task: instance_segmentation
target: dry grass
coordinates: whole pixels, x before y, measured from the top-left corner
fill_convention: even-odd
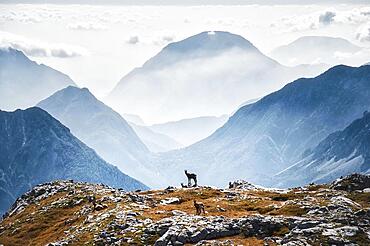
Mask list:
[[[275,215],[300,216],[305,214],[306,210],[297,205],[290,204],[289,200],[300,200],[308,195],[316,197],[318,204],[324,204],[328,202],[327,197],[316,196],[323,187],[319,186],[313,186],[307,190],[296,189],[282,194],[277,192],[260,190],[250,191],[235,190],[235,191],[225,191],[203,187],[187,189],[176,189],[172,192],[168,192],[161,190],[156,190],[140,192],[141,195],[147,195],[152,197],[155,202],[149,204],[151,208],[143,210],[140,216],[141,219],[149,218],[155,221],[168,217],[173,216],[173,210],[179,210],[191,214],[195,214],[195,209],[192,201],[202,202],[205,206],[206,213],[205,216],[222,216],[230,218],[236,218],[256,214]],[[3,233],[0,232],[0,244],[9,245],[45,245],[50,242],[56,241],[62,239],[65,235],[64,231],[68,230],[73,226],[81,225],[86,218],[82,216],[73,215],[84,206],[91,206],[85,198],[81,204],[74,206],[55,207],[44,213],[41,212],[42,208],[48,206],[53,202],[66,197],[67,193],[61,192],[45,199],[38,205],[30,205],[21,213],[5,219],[0,225],[6,227]],[[236,245],[263,245],[263,240],[255,238],[249,238],[239,235],[238,236],[220,239],[217,240],[230,240]],[[93,232],[80,233],[72,245],[80,245],[84,244],[91,245],[93,238]],[[365,193],[352,193],[347,196],[355,201],[363,205],[369,206],[369,195]],[[167,205],[160,204],[161,200],[172,197],[176,197],[180,199],[180,203]],[[274,236],[282,236],[288,232],[288,228],[281,228],[281,230],[275,232]],[[103,202],[108,205],[107,211],[116,208],[117,204],[110,202]],[[123,207],[130,208],[131,206],[127,199],[119,203]],[[109,218],[100,224],[98,230],[103,229],[111,219]],[[87,193],[82,195],[74,196],[74,201],[83,198],[90,194]],[[105,195],[96,196],[97,200]],[[136,211],[136,209],[133,205],[131,210]],[[96,211],[91,214],[99,213]],[[19,230],[14,231],[15,227]],[[158,211],[164,211],[159,214]],[[69,223],[65,223],[68,219]]]
[[[254,214],[284,215],[299,216],[304,214],[307,212],[298,206],[289,205],[283,206],[284,202],[295,199],[301,199],[308,194],[302,192],[298,193],[293,191],[283,194],[270,191],[238,191],[239,193],[237,197],[227,197],[229,193],[218,190],[207,188],[199,188],[195,189],[177,189],[172,192],[150,191],[143,194],[150,195],[158,202],[166,198],[175,197],[180,199],[180,204],[158,205],[152,209],[144,212],[143,216],[148,217],[156,221],[168,217],[172,216],[172,211],[177,210],[185,212],[189,214],[195,214],[195,209],[192,201],[202,202],[205,206],[206,213],[205,216],[223,216],[231,218],[246,216]],[[244,196],[245,198],[241,200],[240,196]],[[220,208],[226,210],[221,212]]]
[[[73,213],[77,212],[81,208],[82,204],[79,205],[74,207],[54,208],[44,213],[37,212],[35,205],[28,206],[22,213],[5,219],[1,224],[6,225],[10,227],[0,237],[0,242],[6,246],[9,245],[44,245],[50,242],[58,240],[60,237],[64,235],[64,231],[69,229],[72,224],[80,223],[83,218],[77,218],[70,224],[65,223],[66,220],[73,218]],[[42,201],[38,207],[42,207],[65,196],[65,193],[57,193],[57,194]],[[12,230],[15,226],[19,229],[16,231]]]
[[[64,198],[68,194],[65,192],[59,192],[41,201],[37,206],[33,204],[29,206],[22,212],[16,215],[6,218],[1,224],[9,227],[7,229],[3,234],[0,235],[0,244],[13,246],[14,245],[45,245],[48,243],[62,239],[65,236],[64,231],[68,230],[73,226],[81,224],[85,220],[85,216],[76,216],[75,213],[81,210],[84,205],[91,206],[85,198],[89,193],[84,196],[76,196],[69,200],[65,206],[51,208],[47,211],[43,213],[42,209],[54,202]],[[74,244],[76,245],[80,245],[93,240],[91,232],[81,235]],[[82,204],[74,205],[72,201],[76,201],[83,198]],[[116,205],[112,204],[107,204],[108,208],[105,209],[111,209]],[[100,199],[103,196],[96,196],[96,199]],[[15,233],[13,228],[18,228]]]
[[[307,189],[310,191],[319,191],[321,189],[328,189],[329,187],[329,185],[325,184],[317,184],[308,186],[307,185]]]
[[[287,205],[277,210],[275,210],[269,213],[271,215],[277,215],[294,216],[301,216],[307,213],[307,210],[296,205]]]
[[[370,193],[362,192],[350,192],[352,193],[348,193],[347,197],[354,201],[358,203],[365,208],[369,208],[370,206]]]

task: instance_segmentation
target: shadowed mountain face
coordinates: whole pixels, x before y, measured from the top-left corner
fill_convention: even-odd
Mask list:
[[[155,56],[149,60],[141,67],[135,69],[124,77],[120,81],[107,98],[107,102],[114,108],[122,113],[138,114],[148,123],[166,122],[209,115],[221,115],[231,113],[246,100],[260,97],[280,88],[286,82],[301,76],[316,74],[322,69],[318,67],[302,66],[291,68],[283,66],[263,54],[247,40],[240,36],[226,32],[204,32],[181,41],[170,44]]]
[[[18,108],[25,108],[33,106],[38,102],[58,90],[70,85],[75,85],[75,83],[66,75],[49,67],[42,64],[40,65],[29,59],[20,51],[10,48],[0,49],[0,109],[5,110],[14,110]]]
[[[146,189],[147,187],[138,181],[120,172],[117,167],[110,165],[99,157],[94,151],[72,135],[68,129],[46,112],[39,108],[30,108],[26,110],[19,110],[11,112],[0,111],[0,183],[0,213],[3,213],[14,201],[17,197],[35,185],[58,179],[71,179],[96,183],[104,183],[111,186],[123,188],[127,190]]]
[[[341,64],[345,63],[346,61],[357,62],[357,59],[363,60],[367,56],[359,57],[354,57],[354,54],[362,50],[362,48],[353,44],[346,39],[340,38],[321,36],[305,36],[300,38],[287,45],[281,46],[275,49],[271,52],[271,56],[275,59],[284,64],[310,64],[314,63]],[[360,64],[364,64],[361,61]]]
[[[200,182],[217,185],[226,185],[227,180],[238,178],[244,178],[260,184],[271,185],[270,177],[301,159],[303,151],[315,146],[332,132],[342,129],[359,116],[370,107],[370,66],[355,67],[337,66],[315,78],[297,80],[287,85],[282,89],[267,96],[255,103],[243,107],[234,114],[225,125],[209,137],[202,141],[182,150],[166,153],[160,156],[158,162],[170,181],[174,183],[182,180],[181,169],[193,170],[198,173]],[[173,173],[181,173],[177,176]]]
[[[343,130],[332,133],[312,150],[308,150],[305,154],[305,158],[287,169],[276,175],[276,180],[280,186],[296,186],[301,184],[305,184],[313,182],[324,183],[352,173],[370,173],[370,113],[365,112],[363,117],[354,121],[347,127]]]
[[[143,181],[149,179],[152,172],[142,165],[151,153],[139,138],[129,124],[116,112],[97,99],[85,88],[82,89],[70,86],[57,92],[48,98],[39,103],[38,107],[42,108],[71,129],[72,133],[95,150],[101,156],[107,161],[116,165],[124,172],[131,176]]]

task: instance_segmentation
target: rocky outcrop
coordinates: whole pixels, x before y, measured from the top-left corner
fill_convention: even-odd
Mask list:
[[[256,186],[244,180],[235,180],[237,181],[229,182],[229,189],[235,189],[252,190],[256,190],[257,188]]]
[[[261,245],[265,244],[286,245],[370,245],[370,209],[367,192],[338,190],[323,186],[313,185],[292,190],[250,189],[217,189],[209,187],[183,188],[170,187],[164,190],[137,192],[126,192],[103,185],[76,182],[71,181],[57,181],[37,186],[19,198],[0,223],[0,243],[11,242],[15,245],[30,242],[29,231],[34,231],[33,238],[35,244],[59,246],[63,245],[89,243],[95,245],[183,245],[187,244],[202,245]],[[194,215],[195,211],[192,205],[194,200],[201,201],[205,206],[205,216]],[[43,226],[47,226],[48,230],[39,230]]]
[[[353,191],[358,190],[370,189],[370,175],[358,174],[352,174],[345,177],[342,177],[336,180],[331,184],[330,188],[337,190]]]

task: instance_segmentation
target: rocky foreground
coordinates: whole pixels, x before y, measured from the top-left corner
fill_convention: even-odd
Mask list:
[[[219,189],[208,187],[186,188],[176,188],[170,187],[164,190],[155,190],[143,192],[129,192],[100,185],[68,181],[57,181],[37,186],[18,199],[0,223],[0,244],[7,245],[182,245],[186,244],[203,245],[370,245],[370,176],[352,175],[327,185],[315,185],[287,190],[279,190],[258,188],[244,181],[231,182],[229,189]],[[206,214],[195,215],[194,200],[204,203]]]

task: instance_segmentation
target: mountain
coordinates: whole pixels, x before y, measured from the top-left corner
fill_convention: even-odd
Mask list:
[[[364,111],[370,108],[370,66],[352,67],[339,65],[314,78],[299,79],[287,85],[283,88],[261,99],[255,103],[242,107],[230,118],[226,124],[209,137],[184,149],[173,151],[159,155],[156,161],[158,168],[167,178],[166,183],[175,184],[184,180],[184,176],[177,170],[187,170],[198,173],[198,181],[220,186],[225,186],[228,180],[243,178],[262,185],[274,185],[270,177],[300,160],[305,150],[314,147],[327,136],[335,131],[342,129],[355,119],[361,116]]]
[[[55,93],[46,99],[40,102],[37,106],[45,110],[65,125],[70,128],[72,133],[82,141],[94,149],[103,158],[109,162],[117,166],[125,173],[140,180],[148,180],[147,178],[151,176],[151,171],[142,164],[150,154],[149,150],[136,134],[129,124],[116,112],[101,102],[86,88],[82,89],[70,86]]]
[[[68,76],[45,65],[34,62],[29,59],[20,51],[10,48],[0,48],[0,109],[5,110],[14,110],[18,108],[27,108],[33,106],[38,102],[58,90],[70,85],[76,85]]]
[[[355,53],[360,52],[362,48],[353,44],[347,40],[342,38],[321,36],[304,36],[286,45],[281,46],[275,49],[270,53],[271,57],[284,64],[289,65],[305,64],[324,63],[334,65],[341,64],[349,62],[350,64],[354,62],[355,58]],[[369,60],[362,57],[363,62],[358,62],[362,65],[364,61]]]
[[[305,152],[305,158],[275,176],[279,183],[279,186],[297,186],[313,182],[318,183],[323,183],[330,182],[342,176],[354,173],[370,173],[370,114],[366,111],[362,118],[355,120],[343,130],[334,132],[318,144],[313,150],[309,150]]]
[[[72,135],[68,128],[64,126],[46,112],[39,108],[31,108],[24,110],[17,110],[13,112],[0,111],[0,160],[0,213],[5,212],[18,196],[30,189],[34,186],[38,184],[58,179],[71,179],[96,183],[104,183],[111,186],[128,190],[147,189],[147,187],[138,181],[120,172],[117,167],[110,165],[98,156],[94,151]]]
[[[228,119],[228,115],[223,115],[219,117],[213,116],[206,116],[180,120],[159,124],[155,124],[150,127],[153,131],[164,134],[170,137],[183,145],[187,146],[199,141],[209,136],[216,130],[222,126]]]
[[[145,123],[141,118],[140,116],[132,114],[122,114],[123,118],[129,122],[131,122],[135,124],[136,125],[145,125]]]
[[[150,129],[150,127],[148,126],[137,125],[131,122],[129,122],[130,126],[131,126],[142,141],[143,141],[150,151],[156,153],[161,152],[165,152],[183,147],[183,145],[179,143],[175,140],[168,136],[164,134],[156,132]]]
[[[238,109],[239,110],[241,108],[250,104],[252,104],[256,102],[262,98],[253,98],[255,99],[251,99],[244,102],[240,105],[239,106],[235,111],[233,111],[232,115],[236,113]]]
[[[246,100],[263,96],[282,87],[285,83],[301,76],[316,75],[323,71],[321,67],[300,66],[296,67],[286,67],[261,53],[253,44],[241,36],[226,32],[203,32],[180,41],[169,44],[141,67],[135,69],[122,78],[106,99],[107,103],[120,113],[130,113],[140,115],[144,121],[151,124],[161,122],[176,121],[182,119],[199,117],[207,115],[221,115],[231,113]]]
[[[181,188],[170,187],[166,189],[147,192],[126,192],[96,184],[62,181],[57,181],[40,185],[20,197],[0,222],[0,244],[7,245],[151,245],[159,246],[170,245],[305,245],[370,245],[370,239],[368,233],[370,229],[370,206],[369,201],[370,175],[353,175],[332,184],[314,185],[287,190],[259,188],[244,181],[231,182],[232,187],[224,189],[211,187]],[[203,204],[204,208],[200,214],[196,213],[194,202]],[[89,197],[96,197],[96,203],[92,203]]]

